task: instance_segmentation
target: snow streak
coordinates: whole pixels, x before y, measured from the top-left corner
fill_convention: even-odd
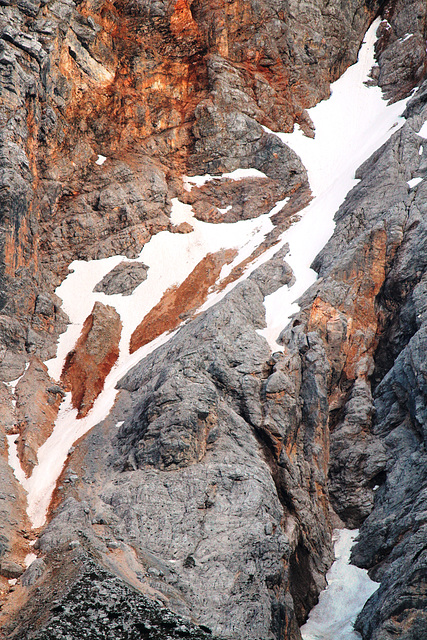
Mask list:
[[[114,306],[121,318],[123,325],[118,360],[105,381],[104,388],[88,415],[81,419],[77,419],[77,410],[72,407],[71,394],[67,393],[61,407],[52,434],[38,450],[38,462],[29,478],[25,476],[18,459],[15,440],[17,435],[9,436],[9,461],[18,479],[27,492],[27,511],[35,529],[45,524],[47,510],[58,479],[73,443],[106,417],[113,406],[117,392],[115,385],[140,360],[172,337],[173,333],[163,334],[131,355],[129,353],[129,344],[132,333],[151,308],[157,304],[167,289],[183,282],[202,259],[209,253],[215,253],[221,249],[238,248],[238,255],[222,272],[223,277],[237,264],[250,255],[262,243],[267,233],[274,228],[270,218],[286,201],[277,204],[271,212],[254,219],[240,221],[233,223],[213,224],[195,220],[191,207],[174,198],[172,205],[171,221],[175,226],[187,221],[194,229],[191,233],[183,234],[164,231],[157,234],[146,244],[136,261],[142,262],[148,266],[147,279],[138,286],[131,296],[109,295],[93,290],[97,283],[120,262],[130,261],[121,255],[99,260],[73,262],[70,266],[71,272],[55,292],[63,301],[63,310],[68,314],[70,321],[66,331],[60,336],[56,358],[46,362],[49,375],[59,381],[66,356],[74,346],[80,334],[84,321],[91,312],[95,301]],[[261,177],[256,170],[243,170],[222,176],[237,180],[250,176]],[[210,296],[210,306],[216,301],[214,296]]]
[[[279,350],[276,340],[281,330],[298,310],[297,299],[315,282],[317,275],[310,267],[313,260],[329,239],[334,231],[334,215],[348,193],[359,182],[354,178],[356,169],[397,130],[403,125],[405,119],[398,117],[403,112],[407,99],[388,106],[383,99],[381,89],[366,85],[374,60],[374,47],[379,18],[372,25],[366,34],[364,42],[360,50],[357,63],[348,69],[339,80],[331,84],[331,97],[308,111],[316,129],[314,139],[304,136],[300,128],[291,134],[276,134],[300,156],[307,171],[314,198],[302,213],[301,220],[284,233],[282,241],[289,243],[290,252],[285,259],[293,269],[296,281],[290,289],[286,285],[265,299],[267,329],[258,332],[267,339],[272,350]]]
[[[358,534],[358,530],[334,530],[335,548],[335,561],[327,574],[328,587],[320,594],[319,602],[310,613],[307,623],[301,627],[302,640],[357,640],[362,637],[354,630],[353,626],[357,616],[367,600],[378,588],[379,584],[371,581],[365,570],[349,564],[350,553],[355,539]]]

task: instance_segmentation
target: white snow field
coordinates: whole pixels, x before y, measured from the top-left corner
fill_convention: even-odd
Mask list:
[[[359,530],[343,529],[334,531],[335,547],[335,560],[327,575],[328,586],[320,595],[318,604],[311,610],[307,623],[301,627],[302,640],[357,640],[362,637],[353,628],[353,624],[368,598],[378,589],[379,584],[370,580],[367,571],[349,564],[350,552]]]
[[[404,123],[404,119],[399,117],[405,107],[407,99],[388,106],[382,95],[381,88],[369,87],[364,84],[374,63],[374,45],[380,20],[376,19],[367,32],[356,63],[347,70],[331,87],[331,97],[308,111],[315,126],[315,139],[307,138],[299,128],[291,134],[276,134],[300,156],[307,171],[314,198],[301,214],[303,218],[284,233],[283,242],[289,242],[290,252],[285,259],[293,269],[296,280],[292,287],[285,286],[265,299],[267,328],[259,333],[267,339],[273,351],[280,349],[276,342],[279,333],[299,308],[296,301],[316,279],[316,273],[310,269],[310,264],[332,235],[334,228],[334,215],[350,190],[356,185],[355,170]]]
[[[214,176],[215,175],[208,174],[197,176],[187,177],[189,176],[184,176],[183,183],[186,190],[191,191],[194,185],[198,187],[202,186],[208,182],[217,179],[230,179],[228,180],[238,181],[245,178],[267,178],[266,174],[256,169],[238,169],[232,172]]]

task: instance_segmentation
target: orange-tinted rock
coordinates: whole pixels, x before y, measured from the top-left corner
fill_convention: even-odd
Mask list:
[[[119,356],[119,345],[122,325],[120,317],[113,307],[103,305],[102,303],[96,302],[91,313],[85,321],[81,334],[74,349],[67,356],[61,378],[66,387],[71,390],[73,406],[78,409],[78,417],[82,418],[88,413],[103,388],[105,379]]]
[[[337,283],[344,283],[347,288],[345,297],[336,307],[319,297],[315,299],[311,308],[307,327],[309,331],[317,330],[322,337],[328,350],[328,357],[332,366],[333,378],[336,382],[342,375],[347,380],[353,381],[360,376],[365,377],[369,376],[373,353],[377,345],[378,316],[375,307],[375,300],[385,279],[386,249],[386,234],[384,230],[372,231],[371,236],[355,256],[348,271],[344,268],[334,272],[333,276]]]
[[[26,493],[16,480],[12,469],[8,462],[9,447],[6,438],[4,423],[0,421],[0,539],[0,556],[3,561],[24,564],[24,559],[29,550],[27,537],[29,537],[30,525],[26,511]],[[0,600],[1,606],[11,587],[6,576],[1,571],[0,576]],[[3,404],[4,396],[1,392],[0,404]],[[4,414],[1,406],[0,411]],[[1,622],[0,628],[3,628]]]
[[[187,194],[184,201],[192,205],[196,218],[207,222],[220,223],[226,222],[231,223],[244,219],[254,218],[271,211],[277,202],[290,195],[286,187],[271,179],[270,178],[248,178],[240,181],[226,180],[213,180],[199,188],[195,187]]]
[[[52,433],[58,410],[64,394],[62,390],[48,375],[47,368],[38,358],[33,358],[28,368],[16,387],[16,417],[19,434],[18,445],[18,452],[21,464],[28,477],[31,475],[33,467],[37,464],[37,452],[39,448]]]
[[[178,287],[167,290],[158,304],[148,313],[132,335],[130,343],[130,353],[134,352],[166,331],[171,331],[182,321],[186,314],[190,313],[198,307],[206,300],[209,290],[215,283],[224,264],[231,262],[237,253],[233,250],[223,250],[213,254],[207,254],[194,269],[182,284]]]
[[[55,3],[35,4],[28,14],[26,2],[1,9],[2,24],[10,24],[4,38],[4,74],[1,91],[5,122],[10,121],[2,149],[14,148],[4,191],[4,239],[0,267],[4,269],[7,313],[19,317],[27,328],[38,294],[53,293],[73,259],[96,259],[119,253],[134,258],[153,234],[168,228],[171,197],[179,196],[178,175],[197,172],[222,153],[220,165],[233,156],[234,168],[274,164],[275,151],[269,148],[265,131],[263,144],[251,155],[248,151],[260,132],[255,129],[249,145],[243,144],[237,127],[232,129],[226,146],[205,144],[194,154],[198,133],[209,139],[208,132],[199,126],[202,105],[211,103],[222,117],[233,111],[238,120],[247,117],[253,130],[263,124],[275,130],[291,130],[297,120],[310,135],[313,131],[305,109],[329,94],[329,84],[354,58],[366,27],[378,6],[358,1],[348,9],[331,12],[310,2],[294,17],[285,1],[274,7],[267,2],[177,0],[167,3],[85,0],[62,9]],[[54,321],[37,318],[32,352],[44,359],[50,341],[60,332]],[[247,207],[233,207],[233,216],[248,215]],[[102,167],[94,163],[99,152],[109,158]],[[268,209],[275,195],[268,192],[263,206]]]
[[[185,234],[190,233],[195,230],[192,226],[192,225],[187,222],[183,222],[177,225],[172,225],[170,229],[171,233],[180,233]]]

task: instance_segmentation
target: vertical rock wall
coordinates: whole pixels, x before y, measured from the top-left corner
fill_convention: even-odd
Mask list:
[[[265,327],[263,297],[291,279],[279,255],[210,310],[184,326],[172,340],[140,363],[121,381],[119,398],[110,415],[76,446],[61,477],[54,498],[55,514],[35,545],[40,558],[30,566],[4,605],[2,624],[6,638],[82,637],[82,620],[87,637],[148,637],[205,637],[210,629],[217,637],[300,640],[300,626],[325,585],[324,576],[332,560],[331,531],[336,524],[363,525],[354,560],[383,582],[357,621],[364,639],[421,638],[426,631],[424,533],[425,455],[423,309],[425,183],[410,189],[408,179],[425,176],[425,151],[418,133],[427,116],[425,87],[409,102],[406,124],[358,170],[359,183],[336,214],[336,232],[314,263],[320,279],[301,299],[301,313],[282,334],[283,354],[273,354],[256,330]],[[24,374],[16,389],[17,407],[5,384],[0,388],[5,434],[20,431],[19,451],[29,470],[51,416],[25,415],[30,398],[44,398],[54,412],[63,390],[49,381],[35,358],[49,358],[66,319],[53,292],[72,261],[119,254],[134,258],[153,234],[170,227],[170,199],[177,195],[192,203],[201,219],[217,221],[227,188],[235,201],[230,216],[254,217],[268,208],[268,202],[295,195],[295,202],[306,202],[308,188],[305,170],[294,153],[262,127],[289,131],[297,121],[308,136],[314,133],[306,108],[328,96],[329,86],[355,58],[367,25],[381,8],[383,15],[373,78],[392,100],[407,94],[425,75],[426,6],[424,2],[227,2],[18,1],[2,3],[0,10],[1,145],[0,178],[2,182],[0,372],[6,383]],[[97,335],[95,318],[109,313],[105,307],[89,319],[77,353],[68,360],[69,385],[90,379],[113,361],[120,329]],[[23,498],[8,466],[4,446],[0,471],[6,487],[0,554],[8,562],[28,535]],[[229,172],[239,168],[255,168],[266,174],[264,203],[241,204],[259,197],[260,182],[244,181],[241,191],[218,182],[185,196],[180,175]],[[101,385],[97,377],[93,385],[75,386],[80,412],[85,413]],[[98,339],[95,358],[85,356]],[[4,569],[2,590],[9,589]]]

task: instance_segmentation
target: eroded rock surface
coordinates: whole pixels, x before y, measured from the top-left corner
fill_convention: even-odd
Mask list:
[[[16,398],[16,428],[19,434],[18,445],[18,453],[22,467],[28,476],[31,475],[32,470],[37,463],[37,450],[47,439],[51,435],[58,412],[59,407],[64,395],[63,389],[52,380],[47,372],[47,367],[36,358],[32,358],[28,368],[16,386],[15,394]]]
[[[369,602],[356,623],[365,640],[417,640],[425,637],[425,427],[424,368],[426,147],[418,133],[427,116],[425,84],[408,104],[406,124],[357,171],[360,181],[337,212],[335,234],[313,264],[321,277],[301,299],[301,311],[281,336],[284,354],[273,354],[257,331],[265,326],[263,297],[293,280],[282,252],[240,284],[217,305],[184,325],[176,336],[137,365],[121,380],[117,402],[109,416],[76,445],[60,478],[51,506],[56,508],[35,546],[39,558],[24,572],[5,603],[1,623],[7,638],[115,637],[206,637],[206,632],[236,640],[300,640],[299,628],[325,585],[325,574],[332,560],[331,531],[334,525],[363,526],[353,559],[382,583]],[[24,495],[7,463],[6,435],[23,428],[18,448],[28,472],[36,461],[36,450],[51,428],[62,390],[49,382],[40,360],[50,358],[66,321],[54,292],[73,260],[120,255],[133,259],[158,231],[189,232],[188,224],[172,226],[169,215],[173,196],[192,204],[198,218],[212,222],[229,222],[266,213],[279,200],[291,198],[271,220],[279,227],[265,240],[264,249],[310,198],[305,169],[296,155],[266,129],[290,131],[296,121],[309,137],[314,130],[306,109],[329,95],[329,86],[355,58],[367,26],[381,8],[382,19],[373,79],[392,101],[408,94],[425,76],[426,6],[421,1],[275,2],[123,1],[13,0],[0,6],[1,155],[2,225],[0,243],[0,374],[6,382],[22,377],[14,397],[5,384],[0,387],[0,471],[2,491],[0,544],[2,596],[10,589],[7,576],[20,574],[28,537]],[[118,354],[120,323],[116,311],[97,303],[63,372],[81,418],[90,410]],[[155,310],[135,340],[135,348],[163,331],[167,306],[173,307],[171,329],[203,301],[196,267],[194,277]],[[252,167],[268,177],[238,181],[214,180],[187,193],[180,175],[220,174]],[[104,292],[130,294],[135,280],[120,266],[98,285]],[[49,415],[40,415],[39,399],[49,406]],[[212,280],[223,262],[212,260]],[[424,178],[411,189],[409,179]],[[38,411],[27,413],[32,401]]]
[[[127,295],[131,295],[137,286],[147,279],[147,275],[148,267],[142,263],[138,262],[122,262],[115,267],[95,286],[94,291],[98,292],[102,292],[108,295],[116,294]]]
[[[94,430],[70,458],[69,473],[74,475],[72,493],[80,500],[90,500],[96,482],[97,505],[94,512],[90,506],[86,517],[77,519],[75,502],[66,502],[39,542],[44,553],[82,528],[95,548],[108,537],[113,547],[124,539],[134,547],[141,572],[146,571],[150,585],[165,595],[171,608],[228,637],[240,637],[243,627],[247,638],[300,637],[298,628],[325,583],[323,575],[332,560],[327,487],[327,450],[323,441],[328,412],[325,388],[327,373],[321,360],[322,345],[313,333],[309,339],[297,332],[285,357],[271,360],[268,345],[254,330],[264,326],[263,297],[255,276],[239,285],[218,305],[182,329],[172,341],[149,356],[119,383],[123,390],[112,414],[102,428]],[[289,281],[289,270],[276,268],[275,287],[272,270],[271,290]],[[310,429],[310,438],[298,437],[295,428],[303,412]],[[324,399],[320,407],[312,406],[311,391],[318,388]],[[102,440],[110,453],[107,458],[92,455]],[[302,380],[299,370],[302,360],[308,364]],[[115,424],[119,416],[126,419],[118,431]],[[76,479],[83,474],[84,483]]]
[[[224,265],[231,262],[237,253],[233,250],[222,250],[214,254],[208,253],[191,272],[181,285],[172,288],[166,291],[157,305],[152,308],[132,334],[130,342],[130,353],[134,352],[142,346],[150,342],[166,331],[170,331],[176,328],[186,316],[188,316],[205,302],[210,289],[214,286]]]
[[[29,605],[28,612],[24,619],[19,620],[18,625],[14,630],[13,637],[28,640],[57,640],[66,637],[110,638],[128,640],[138,640],[142,637],[160,640],[166,637],[175,639],[193,639],[216,638],[209,629],[203,629],[167,610],[160,601],[143,595],[106,568],[95,562],[85,551],[76,540],[74,545],[67,546],[50,555],[41,571],[41,575],[49,574],[51,590],[36,587],[31,591],[38,594]],[[49,605],[50,617],[47,621],[46,611],[38,606],[40,596]],[[32,582],[29,569],[21,579],[30,586]],[[31,572],[37,576],[36,569]]]
[[[96,302],[91,313],[85,321],[79,338],[73,350],[67,355],[61,377],[62,382],[67,389],[71,390],[73,408],[78,408],[78,418],[84,417],[92,407],[96,399],[103,388],[105,379],[115,363],[119,355],[119,345],[122,325],[119,314],[113,307]]]
[[[349,195],[336,217],[337,227],[334,236],[316,260],[316,266],[323,278],[322,283],[315,286],[324,299],[332,294],[336,302],[342,300],[349,290],[341,281],[331,288],[327,279],[337,277],[337,247],[345,245],[352,264],[360,264],[360,250],[365,257],[375,245],[366,242],[366,233],[385,233],[384,269],[378,282],[375,298],[376,327],[359,335],[362,357],[357,357],[358,367],[348,369],[349,355],[353,357],[353,350],[346,354],[345,375],[336,386],[341,392],[342,403],[336,406],[338,395],[334,392],[331,419],[331,465],[329,469],[331,502],[341,518],[351,524],[364,521],[353,558],[358,565],[370,569],[372,578],[381,582],[379,590],[368,602],[358,619],[357,628],[364,638],[422,638],[427,632],[425,589],[426,562],[425,549],[426,511],[424,384],[424,300],[426,184],[425,141],[417,134],[427,118],[426,84],[409,103],[406,111],[407,123],[357,172],[361,182]],[[412,189],[407,182],[418,175],[424,179]],[[366,294],[361,287],[363,308],[368,310]],[[335,347],[336,339],[331,331],[329,343]],[[304,296],[305,306],[310,296]]]

